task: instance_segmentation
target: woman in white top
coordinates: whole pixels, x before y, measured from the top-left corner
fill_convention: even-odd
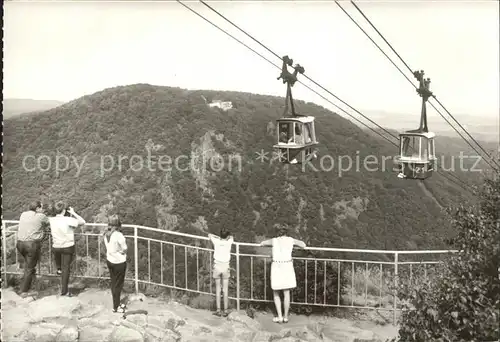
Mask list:
[[[86,223],[86,221],[74,211],[72,207],[68,207],[65,203],[60,201],[56,203],[53,209],[53,213],[55,216],[49,218],[53,248],[54,257],[58,275],[61,275],[61,295],[66,296],[71,296],[68,288],[71,265],[73,261],[75,252],[75,242],[74,229]]]
[[[127,246],[125,238],[121,231],[121,222],[117,216],[113,216],[108,219],[108,228],[103,237],[107,252],[106,256],[107,258],[107,265],[109,269],[111,281],[111,289],[113,301],[113,312],[124,313],[125,311],[125,305],[120,304],[120,298],[124,283],[126,271]]]
[[[281,225],[278,229],[278,237],[261,242],[261,246],[272,246],[271,287],[273,290],[274,301],[277,313],[277,317],[274,317],[273,321],[277,323],[288,323],[288,316],[290,305],[290,290],[296,287],[296,281],[292,258],[293,247],[297,246],[304,249],[307,245],[302,241],[287,236],[287,227]],[[280,291],[281,289],[283,291],[284,299],[284,314],[282,317]]]

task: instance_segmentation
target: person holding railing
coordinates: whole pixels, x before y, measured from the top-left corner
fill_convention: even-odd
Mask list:
[[[124,283],[126,271],[127,245],[125,237],[121,231],[121,222],[116,214],[108,219],[108,229],[104,232],[103,237],[104,242],[107,252],[106,256],[107,258],[107,265],[109,269],[111,281],[111,290],[113,302],[113,313],[124,313],[126,308],[124,304],[120,304],[120,298]]]
[[[40,200],[30,203],[28,211],[23,212],[20,217],[19,222],[16,247],[18,251],[24,259],[24,277],[22,283],[21,282],[20,294],[23,298],[27,295],[31,287],[32,282],[36,277],[36,267],[41,255],[41,248],[43,239],[48,235],[45,230],[49,225],[49,221],[47,217],[43,212],[43,206]]]
[[[53,247],[54,258],[58,271],[57,273],[62,275],[61,280],[61,296],[71,296],[68,289],[71,266],[75,252],[75,246],[74,229],[85,224],[86,222],[83,218],[76,213],[72,207],[68,207],[65,203],[60,201],[54,205],[55,216],[49,219],[50,223]]]
[[[261,242],[260,246],[268,246],[272,247],[271,282],[271,287],[273,291],[274,302],[278,316],[273,318],[273,322],[278,323],[288,323],[288,316],[290,305],[290,290],[296,287],[296,278],[292,258],[293,247],[297,246],[304,249],[307,245],[302,241],[288,236],[288,230],[286,226],[278,226],[278,236],[274,238]],[[280,292],[278,291],[283,291],[284,303],[284,313],[282,317]]]
[[[222,229],[220,237],[211,233],[208,236],[214,247],[214,253],[213,278],[215,279],[216,289],[216,305],[217,309],[214,315],[226,317],[228,314],[228,287],[230,272],[229,268],[230,266],[231,248],[234,240],[229,231]],[[222,284],[224,300],[224,311],[221,313],[220,295],[221,297],[221,277],[222,279]]]

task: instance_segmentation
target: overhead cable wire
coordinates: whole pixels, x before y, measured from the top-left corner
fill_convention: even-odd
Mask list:
[[[406,75],[383,50],[369,35],[349,14],[336,0],[335,2],[338,6],[351,20],[366,36],[384,55],[396,68],[415,89],[417,88],[410,79]],[[431,105],[441,116],[451,127],[455,129],[455,130],[473,149],[478,155],[481,155],[465,138],[461,133],[456,130],[453,126],[435,106],[430,102]],[[449,175],[456,178],[460,182],[466,186],[470,186],[466,182],[462,180],[457,176],[451,173],[446,175]],[[446,177],[444,173],[439,173],[444,177],[451,181],[453,181],[447,177]],[[495,169],[492,165],[487,162],[493,169]],[[408,65],[403,61],[404,65],[408,67]],[[397,52],[395,53],[401,58]],[[409,70],[413,73],[410,68]]]
[[[384,36],[375,26],[371,21],[364,13],[355,3],[353,0],[350,0],[352,4],[384,41],[411,73],[413,74],[414,70],[410,67],[393,47],[387,40]],[[469,133],[458,121],[446,108],[439,100],[435,95],[431,95],[436,101],[470,138],[498,167],[500,166],[493,158]],[[387,55],[380,47],[367,33],[345,10],[336,0],[335,2],[342,10],[356,25],[376,46],[389,60],[403,75],[412,85],[416,90],[417,88],[413,83],[401,70]],[[463,135],[458,132],[455,128],[442,114],[431,102],[429,102],[431,105],[443,118],[474,150],[478,155],[481,155],[469,142]],[[487,163],[494,169],[496,168],[488,162]]]
[[[228,22],[233,26],[246,35],[261,46],[282,61],[282,57],[269,48],[260,41],[244,30],[225,16],[202,0],[198,0],[205,6]],[[372,120],[368,118],[360,112],[346,103],[331,92],[306,75],[304,73],[304,76],[317,86],[333,96],[358,113],[394,138],[399,140],[399,138]],[[458,180],[458,181],[464,185],[459,184],[463,189],[467,191],[468,184],[462,180],[457,176],[453,174],[450,174]],[[386,54],[386,56],[402,74],[406,77],[409,82],[413,85],[412,81],[403,73],[401,69],[394,64],[390,58]],[[386,137],[375,131],[370,127],[363,123],[361,123],[381,136],[385,139],[388,140]],[[359,120],[348,113],[344,110],[340,108],[342,110],[351,117],[355,119],[359,122]],[[399,147],[399,145],[394,143],[390,141],[394,146]],[[444,177],[451,181],[454,181],[447,177],[443,175]],[[319,95],[317,92],[308,87],[312,91]],[[379,48],[384,54],[386,53]],[[300,80],[299,83],[304,84]],[[320,96],[325,99],[321,94]],[[328,102],[333,103],[326,99]],[[339,107],[334,104],[338,109]],[[447,119],[443,117],[445,120]],[[203,19],[207,20],[206,18]],[[210,24],[214,25],[213,23]]]
[[[436,171],[447,180],[453,183],[458,186],[464,190],[469,191],[472,195],[476,196],[477,195],[476,191],[473,186],[471,186],[467,184],[458,177],[452,173],[439,173],[440,172]],[[456,178],[457,180],[450,178],[449,179],[446,175],[452,176]]]
[[[406,79],[416,90],[417,88],[411,80],[394,62],[383,50],[369,35],[341,5],[336,1],[335,2],[339,7],[351,20],[366,36],[384,55],[396,68]],[[460,137],[466,141],[473,150],[481,157],[481,153],[472,145],[471,145],[469,141],[457,130],[453,126],[449,121],[433,104],[429,102],[429,103],[441,116],[457,133]],[[487,161],[485,162],[494,169],[496,168]],[[405,63],[406,67],[408,65]]]
[[[199,17],[224,33],[258,55],[272,65],[281,70],[280,67],[249,46],[238,39],[228,32],[212,22],[199,13],[183,3],[179,0],[175,0],[180,4],[187,9]],[[299,83],[303,85],[310,90],[345,113],[352,118],[360,123],[392,144],[397,147],[399,147],[399,145],[388,139],[388,138],[361,121],[316,91],[299,80]],[[208,5],[201,0],[199,1],[209,8],[251,38],[281,60],[282,58],[236,25],[224,16]],[[385,129],[353,108],[357,112],[393,137],[400,140],[390,132]],[[338,99],[335,95],[305,75],[306,78]],[[465,187],[469,186],[461,180],[463,186],[446,177],[449,180],[455,183],[465,190],[471,191]],[[348,107],[352,108],[351,106],[339,99],[341,102],[345,103]]]
[[[482,145],[477,142],[475,138],[472,137],[469,133],[454,117],[441,102],[434,94],[433,97],[436,101],[446,112],[457,123],[465,132],[479,147],[490,159],[492,161],[493,161],[498,168],[492,167],[496,172],[500,171],[500,163],[483,148]],[[437,110],[431,102],[431,106],[433,106],[433,108]],[[482,155],[478,153],[478,155],[480,155],[481,156]],[[490,166],[492,165],[488,163]]]
[[[271,61],[260,53],[237,38],[228,32],[212,22],[199,13],[183,3],[179,0],[175,0],[180,4],[193,13],[224,33],[256,54],[280,70],[281,70],[281,67]],[[337,108],[342,111],[350,117],[374,132],[398,148],[398,144],[388,138],[379,132],[358,119],[336,104],[315,90],[310,87],[299,80],[298,82]],[[283,57],[277,57],[281,59]],[[383,129],[380,125],[379,127]]]
[[[355,19],[350,16],[346,10],[336,1],[335,2],[337,5],[351,20],[366,36],[384,55],[397,69],[408,81],[416,90],[417,88],[413,83],[406,75],[392,60],[383,50],[369,35],[356,21]],[[429,103],[436,111],[455,131],[480,157],[481,153],[454,127],[449,120],[445,118],[443,114],[430,102]],[[487,164],[494,169],[496,168],[486,160]],[[477,143],[482,150],[482,146]],[[407,67],[409,66],[405,63],[404,63]],[[433,95],[434,99],[436,97]],[[400,56],[396,53],[400,58]],[[413,71],[409,70],[413,73]]]
[[[415,72],[414,71],[413,69],[409,67],[409,66],[397,52],[392,46],[385,38],[380,32],[372,23],[367,17],[355,3],[355,2],[351,0],[351,2],[353,5],[362,15],[372,27],[380,36],[391,49],[411,73]]]
[[[315,81],[304,73],[303,76],[317,86],[335,98],[370,122],[397,140],[399,140],[399,138],[386,129],[382,127],[375,122],[347,103],[341,99],[336,95]],[[280,56],[272,50],[251,35],[247,32],[234,23],[222,14],[202,0],[198,0],[203,4],[215,13],[231,24],[236,28],[253,40],[279,59],[282,60],[284,56]]]

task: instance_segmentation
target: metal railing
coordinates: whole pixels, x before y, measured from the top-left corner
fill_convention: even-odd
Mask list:
[[[291,304],[313,307],[330,307],[387,311],[392,312],[394,324],[399,307],[395,289],[402,277],[410,281],[428,277],[441,257],[453,251],[444,250],[398,251],[307,247],[303,250],[294,251],[294,266],[298,286],[291,293]],[[137,293],[141,283],[199,294],[214,295],[212,273],[213,250],[208,237],[135,225],[123,225],[123,231],[129,246],[126,281],[133,282]],[[271,250],[254,243],[235,242],[230,265],[231,271],[229,298],[236,301],[236,309],[240,310],[240,302],[273,302],[270,284]],[[108,279],[105,250],[102,246],[102,232],[107,224],[89,223],[75,232],[76,257],[72,269],[72,276],[79,278]],[[16,243],[18,221],[7,220],[2,222],[2,278],[7,285],[7,275],[21,274]],[[38,266],[38,275],[55,275],[52,259],[50,238],[42,246],[42,256]]]

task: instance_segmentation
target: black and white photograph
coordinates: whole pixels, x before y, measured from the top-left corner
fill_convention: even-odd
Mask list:
[[[260,342],[500,342],[500,2],[496,0],[265,0],[122,0],[5,0],[3,7],[1,342],[182,342],[197,341]]]

